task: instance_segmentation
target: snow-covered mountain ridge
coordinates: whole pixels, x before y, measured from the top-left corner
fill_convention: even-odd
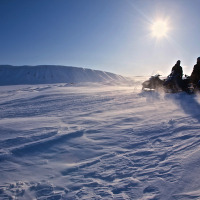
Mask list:
[[[55,65],[49,65],[27,66],[18,66],[4,65],[0,65],[0,85],[4,85],[33,84],[38,84],[61,83],[68,83],[91,82],[124,82],[128,81],[128,78],[122,77],[124,76],[113,74],[115,73],[106,72],[98,70],[87,69],[85,68],[74,67]]]

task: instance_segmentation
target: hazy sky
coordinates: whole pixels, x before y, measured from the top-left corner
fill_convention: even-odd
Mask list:
[[[190,74],[198,56],[200,56],[200,0],[0,0],[0,64],[25,65],[54,64],[72,66],[83,67],[108,71],[124,75],[151,75],[159,71],[167,75],[177,60],[180,59],[185,73]],[[158,19],[167,23],[167,30],[164,36],[159,38],[152,35],[151,27]]]

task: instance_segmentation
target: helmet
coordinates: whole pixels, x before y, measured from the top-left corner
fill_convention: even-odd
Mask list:
[[[180,64],[181,62],[179,59],[176,63],[176,64]]]
[[[197,60],[197,62],[200,62],[200,57],[198,57]]]

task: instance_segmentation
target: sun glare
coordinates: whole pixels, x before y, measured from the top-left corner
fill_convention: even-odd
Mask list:
[[[167,21],[163,20],[158,20],[154,22],[151,26],[151,32],[153,37],[160,38],[166,37],[169,30],[169,27]]]

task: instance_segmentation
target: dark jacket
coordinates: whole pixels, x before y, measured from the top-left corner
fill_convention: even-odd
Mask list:
[[[199,61],[196,65],[195,64],[192,72],[191,75],[191,82],[195,84],[197,84],[200,79],[200,62]]]
[[[179,64],[175,64],[172,68],[172,71],[173,73],[181,78],[182,78],[183,74],[183,72],[182,68]]]

